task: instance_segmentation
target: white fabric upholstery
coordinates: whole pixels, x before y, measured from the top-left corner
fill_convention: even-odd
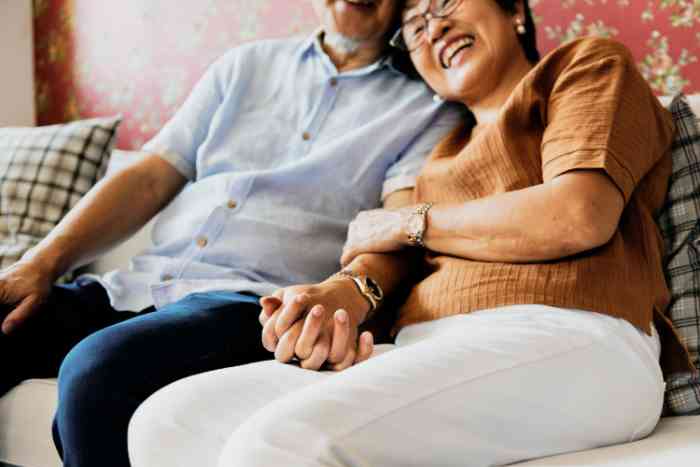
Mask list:
[[[52,379],[32,379],[24,382],[7,393],[4,397],[0,398],[0,461],[24,467],[58,467],[62,465],[52,441],[51,432],[52,417],[56,406],[56,382]]]
[[[643,440],[626,444],[568,454],[516,464],[520,467],[543,467],[548,466],[569,467],[696,467],[700,462],[700,415],[690,417],[672,417],[662,419],[651,436]]]

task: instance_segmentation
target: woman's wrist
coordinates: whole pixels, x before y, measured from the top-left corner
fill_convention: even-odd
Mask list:
[[[428,213],[434,204],[429,202],[420,204],[409,208],[404,208],[410,210],[405,216],[402,221],[404,233],[403,244],[407,246],[425,248],[424,240],[428,226]]]
[[[351,322],[359,325],[364,322],[371,310],[372,306],[361,292],[355,283],[352,277],[340,275],[334,275],[324,281],[324,283],[334,287],[342,287],[343,305],[343,309],[349,314]]]

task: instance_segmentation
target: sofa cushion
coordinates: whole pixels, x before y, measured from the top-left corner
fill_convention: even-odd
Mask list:
[[[689,467],[697,465],[700,458],[700,445],[697,441],[700,437],[700,415],[690,417],[673,417],[663,418],[649,437],[635,442],[577,452],[539,459],[528,462],[515,464],[519,467],[543,467],[548,466],[569,467]],[[601,423],[605,423],[605,416],[601,413]]]
[[[672,296],[668,314],[690,354],[692,361],[698,366],[698,349],[700,338],[700,131],[697,120],[684,96],[678,95],[671,103],[669,108],[673,115],[676,132],[671,154],[673,165],[666,202],[659,215],[658,222],[664,239],[666,254],[665,263],[667,280]],[[671,374],[667,380],[666,404],[667,410],[674,414],[700,413],[700,377],[696,373]]]
[[[57,385],[55,379],[31,379],[23,382],[0,398],[0,462],[25,467],[58,467],[62,465],[52,441],[51,432],[52,417],[56,407],[57,397]]]
[[[113,145],[120,118],[114,117],[78,121],[66,124],[32,128],[0,128],[0,269],[15,263],[29,249],[39,242],[98,180],[104,174]]]

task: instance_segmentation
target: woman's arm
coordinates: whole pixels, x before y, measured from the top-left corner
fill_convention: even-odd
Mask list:
[[[554,260],[593,249],[607,243],[617,229],[624,206],[623,196],[608,176],[601,171],[586,171],[566,172],[546,183],[521,190],[488,197],[460,205],[437,205],[429,211],[427,227],[424,240],[428,249],[439,253],[483,261],[506,262],[512,263]]]
[[[317,370],[327,363],[329,368],[339,371],[368,358],[372,351],[372,341],[370,335],[358,341],[358,327],[365,321],[370,305],[360,293],[353,280],[346,277],[336,277],[317,284],[298,285],[279,290],[274,295],[261,298],[262,311],[259,319],[263,325],[262,339],[264,347],[274,353],[277,360],[287,362],[297,356],[303,368]],[[346,267],[358,274],[369,276],[379,285],[387,296],[392,294],[408,277],[414,271],[413,262],[419,258],[417,252],[403,251],[398,254],[369,253],[356,256]],[[388,211],[410,205],[413,199],[412,190],[403,190],[389,195],[383,204]]]
[[[616,231],[624,206],[624,198],[614,183],[604,172],[596,170],[580,170],[568,172],[540,185],[459,204],[437,204],[429,210],[424,240],[427,249],[442,254],[482,261],[521,263],[554,260],[596,248],[608,242]],[[375,211],[354,221],[343,258],[344,265],[361,254],[393,251],[408,246],[407,221],[414,208],[405,208],[392,212]]]

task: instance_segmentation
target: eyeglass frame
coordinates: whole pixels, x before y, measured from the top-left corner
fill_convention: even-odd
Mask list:
[[[430,21],[433,19],[443,19],[452,15],[463,2],[463,0],[454,0],[452,8],[450,11],[437,12],[433,11],[434,0],[429,0],[428,8],[425,12],[417,14],[401,25],[393,35],[389,42],[390,46],[397,48],[406,52],[411,53],[422,47],[425,43],[426,36],[429,26]],[[405,26],[416,20],[422,20],[424,24],[424,32],[420,44],[411,49],[403,38],[403,30]]]

